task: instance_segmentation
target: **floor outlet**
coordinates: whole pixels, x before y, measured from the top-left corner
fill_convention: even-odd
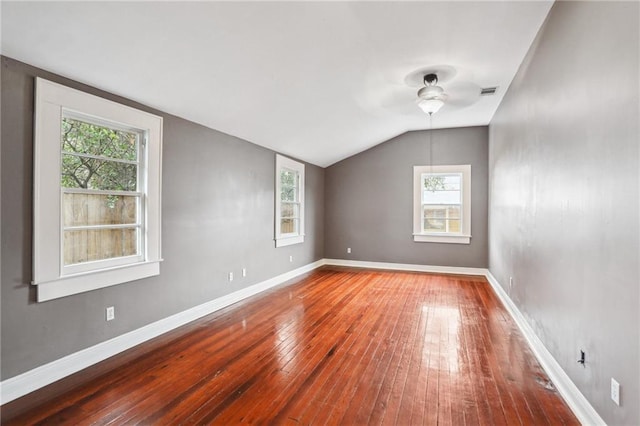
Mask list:
[[[233,277],[233,272],[229,272],[228,278],[230,282],[233,281],[234,275]]]
[[[110,321],[115,319],[115,308],[112,306],[106,308],[106,321]]]
[[[613,378],[611,378],[611,398],[614,402],[616,405],[620,406],[620,384]]]

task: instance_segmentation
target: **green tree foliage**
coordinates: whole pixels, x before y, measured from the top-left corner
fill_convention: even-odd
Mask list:
[[[442,176],[435,176],[427,176],[424,180],[424,186],[426,190],[433,192],[438,191],[445,190],[445,178]]]
[[[281,173],[281,201],[296,201],[296,196],[297,172],[286,170],[282,170]]]
[[[135,161],[137,157],[137,134],[130,132],[114,129],[64,117],[62,124],[62,159],[61,186],[68,188],[77,188],[118,191],[137,191],[137,165],[111,160],[120,160]]]

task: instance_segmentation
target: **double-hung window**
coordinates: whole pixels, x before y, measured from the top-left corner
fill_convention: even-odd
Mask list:
[[[276,197],[275,220],[275,235],[276,247],[285,246],[304,242],[304,164],[276,154],[276,174],[275,191]]]
[[[158,274],[160,257],[160,177],[162,118],[41,79],[36,80],[36,111],[34,173],[34,284],[38,286],[38,301],[44,301]]]
[[[471,236],[471,204],[470,181],[471,170],[470,165],[461,165],[457,166],[414,166],[414,242],[436,242],[469,244]]]

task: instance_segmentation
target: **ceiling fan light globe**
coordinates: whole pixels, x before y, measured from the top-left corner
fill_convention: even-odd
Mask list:
[[[440,108],[445,104],[441,99],[423,99],[418,102],[418,106],[426,113],[431,114],[438,112]]]
[[[422,99],[428,99],[437,97],[442,95],[444,91],[442,87],[436,86],[428,86],[421,88],[418,92],[418,97]]]

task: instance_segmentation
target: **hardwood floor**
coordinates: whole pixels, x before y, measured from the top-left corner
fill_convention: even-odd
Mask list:
[[[29,398],[43,398],[44,390],[3,406],[3,424],[242,424],[434,424],[455,425],[580,424],[556,392],[545,387],[549,380],[531,353],[518,329],[483,278],[324,267],[291,285],[278,288],[218,312],[140,346],[66,380],[75,387],[23,413],[19,407],[29,406]]]

